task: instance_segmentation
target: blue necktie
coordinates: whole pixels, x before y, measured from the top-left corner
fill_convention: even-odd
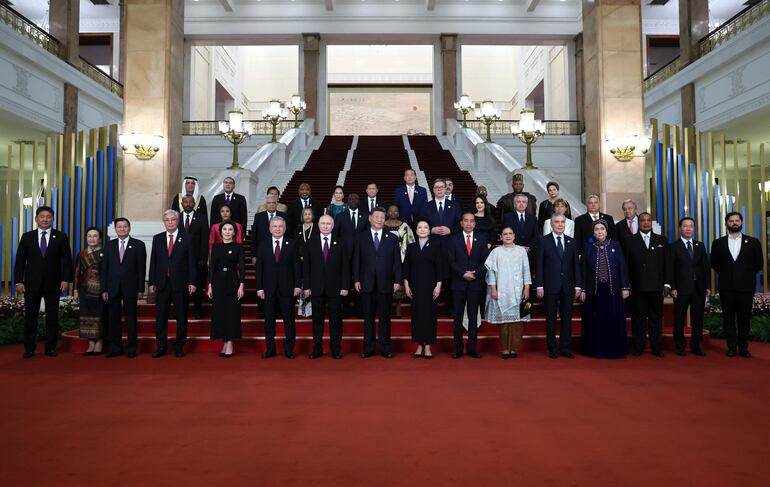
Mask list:
[[[377,252],[379,250],[380,242],[379,236],[379,232],[375,232],[373,242],[374,240],[374,245]]]
[[[692,261],[693,259],[694,261],[694,253],[691,241],[688,241],[687,244],[687,251]]]
[[[557,236],[557,249],[560,257],[563,257],[564,253],[564,248],[562,244],[561,236]]]
[[[440,223],[443,222],[443,206],[442,202],[439,202],[438,212],[439,220]]]

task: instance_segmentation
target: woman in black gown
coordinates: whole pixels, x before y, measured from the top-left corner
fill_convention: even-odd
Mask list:
[[[235,242],[237,229],[230,221],[221,224],[219,230],[223,241],[214,245],[211,252],[209,283],[207,294],[212,301],[212,324],[211,339],[221,339],[225,342],[219,356],[228,358],[233,355],[233,340],[242,337],[240,310],[240,300],[244,295],[244,279],[245,271],[243,245]]]
[[[418,343],[418,348],[414,354],[415,358],[423,357],[432,358],[430,345],[436,343],[437,335],[437,307],[436,300],[441,292],[442,273],[443,265],[439,245],[429,238],[430,230],[428,221],[424,219],[418,219],[416,226],[417,240],[407,246],[404,264],[404,285],[406,295],[412,299],[411,321],[412,327],[412,341]]]
[[[492,209],[485,196],[480,195],[475,197],[474,206],[475,225],[474,230],[475,233],[485,234],[488,238],[489,243],[494,244],[498,239],[499,233],[497,230],[497,224]]]
[[[628,351],[626,316],[623,300],[628,297],[630,288],[620,244],[607,237],[609,226],[605,220],[600,219],[593,222],[594,239],[585,245],[581,263],[585,283],[579,299],[584,302],[582,309],[581,351],[584,355],[596,358],[623,358]]]

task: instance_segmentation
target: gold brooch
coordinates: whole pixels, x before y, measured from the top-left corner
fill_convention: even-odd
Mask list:
[[[56,235],[53,235],[50,237],[55,238],[56,238]]]

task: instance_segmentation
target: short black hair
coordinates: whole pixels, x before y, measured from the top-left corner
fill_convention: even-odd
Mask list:
[[[637,218],[642,218],[640,217],[647,215],[645,216],[650,216],[652,219],[652,215],[648,212],[645,211],[640,213],[637,216]]]
[[[98,227],[94,226],[89,226],[85,231],[84,235],[86,235],[91,231],[96,231],[99,235],[100,240],[102,237],[102,232]]]
[[[271,186],[267,188],[266,193],[266,194],[270,194],[270,191],[274,189],[280,194],[280,190],[275,186]]]
[[[118,223],[122,221],[126,222],[129,226],[129,228],[131,227],[131,223],[130,223],[129,219],[128,219],[124,217],[118,217],[113,220],[113,225],[116,226],[117,224]]]
[[[415,230],[419,223],[424,222],[428,225],[429,229],[432,228],[432,227],[429,220],[428,219],[424,217],[419,217],[415,222]]]
[[[686,220],[692,221],[693,225],[695,225],[695,221],[692,217],[688,216],[684,216],[686,217],[682,217],[679,221],[679,225],[680,229],[683,223],[683,222],[688,221]]]
[[[743,221],[743,217],[741,213],[739,212],[734,211],[727,213],[725,217],[725,222],[726,224],[730,217],[734,216],[738,216],[741,220],[742,223]]]
[[[386,209],[381,206],[376,206],[372,211],[371,213],[372,215],[376,212],[381,212],[386,215],[387,215],[387,213]]]
[[[473,211],[467,210],[462,212],[461,218],[464,218],[465,215],[468,214],[474,217],[474,221],[475,219],[475,213]]]
[[[225,225],[231,225],[233,228],[234,232],[233,236],[233,240],[237,239],[238,233],[238,227],[234,222],[230,221],[224,221],[226,222],[222,222],[219,226],[219,233],[221,237],[223,236],[222,231]]]
[[[546,185],[546,189],[550,188],[552,186],[556,187],[557,190],[560,190],[560,188],[559,184],[555,181],[548,181]]]
[[[53,209],[49,206],[41,206],[39,207],[38,207],[35,213],[36,216],[40,214],[41,212],[46,211],[50,213],[51,213],[52,217],[55,214]]]

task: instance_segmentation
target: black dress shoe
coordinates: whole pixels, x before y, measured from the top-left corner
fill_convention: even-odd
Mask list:
[[[737,356],[737,352],[734,350],[727,350],[726,355],[728,357],[735,357]]]
[[[739,356],[745,358],[750,358],[752,357],[751,353],[747,350],[745,350],[739,352]]]
[[[226,354],[223,352],[221,352],[217,355],[219,355],[219,357],[224,357]]]
[[[560,353],[561,356],[569,359],[573,359],[575,358],[574,354],[570,351],[566,351]]]
[[[87,351],[82,353],[82,356],[90,356],[94,355],[94,352],[92,351]]]
[[[362,352],[360,355],[361,358],[368,358],[373,356],[374,354],[374,352]]]
[[[294,359],[296,356],[296,354],[294,352],[290,351],[285,351],[284,354],[286,358],[290,359]]]
[[[135,352],[129,352],[127,355],[127,357],[132,359],[137,357],[137,353]]]
[[[501,353],[501,358],[505,360],[510,359],[510,353],[506,352],[505,353]]]
[[[463,354],[462,353],[454,352],[451,355],[451,356],[453,359],[457,359],[461,358]]]
[[[342,353],[338,353],[340,352],[332,354],[332,358],[337,360],[342,359],[343,356]]]
[[[235,353],[231,353],[229,354],[225,354],[224,353],[223,358],[232,358],[234,354]]]
[[[664,352],[659,350],[655,350],[651,352],[653,353],[652,354],[657,357],[661,357],[660,358],[664,357]]]
[[[122,356],[124,353],[121,349],[120,351],[116,351],[108,353],[106,356],[106,358],[113,358],[118,356]]]
[[[705,356],[706,354],[700,349],[694,349],[690,351],[692,352],[691,353],[697,356]]]
[[[313,350],[308,356],[309,359],[316,359],[323,356],[325,354],[321,351],[317,351]]]
[[[687,352],[683,350],[677,350],[676,353],[677,355],[682,356],[686,356],[687,354]]]
[[[466,355],[470,356],[470,357],[478,359],[482,357],[482,355],[478,352],[474,350],[475,351],[470,351],[466,352]]]
[[[431,355],[424,354],[426,355],[423,355],[423,358],[428,359],[432,359],[433,357],[432,353]]]
[[[389,359],[393,358],[393,354],[389,352],[385,352],[387,353],[383,353],[380,355],[384,358]]]
[[[164,356],[168,353],[167,352],[166,350],[156,350],[158,351],[154,352],[153,351],[152,358],[159,358]]]
[[[45,350],[45,355],[49,357],[54,357],[58,356],[58,352],[55,350],[47,350],[46,352]]]
[[[512,359],[518,358],[518,356],[517,352],[513,351],[509,353],[509,358]],[[479,357],[475,357],[478,358],[480,358],[480,354]]]
[[[555,352],[549,352],[548,355],[549,358],[552,359],[557,359],[559,356],[559,354]]]
[[[185,357],[186,353],[184,351],[180,350],[179,351],[175,351],[175,355],[177,358],[181,358]]]
[[[22,353],[22,358],[29,359],[27,358],[32,358],[34,355],[34,351],[26,351]]]
[[[103,354],[106,353],[102,350],[103,351],[93,351],[91,354],[91,355],[96,356],[98,356]]]
[[[264,359],[268,359],[277,355],[275,351],[273,350],[271,351],[266,351],[261,354],[261,357]]]

